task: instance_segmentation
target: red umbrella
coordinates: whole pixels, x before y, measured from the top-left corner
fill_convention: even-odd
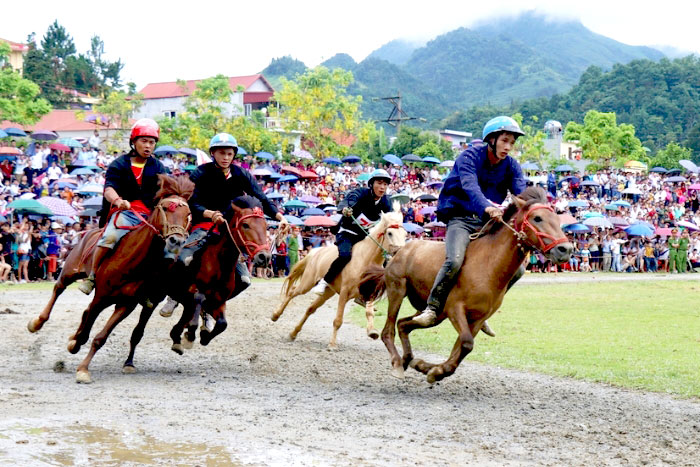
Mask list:
[[[317,226],[330,227],[336,225],[335,221],[329,217],[325,216],[308,216],[304,221],[304,225],[309,226]]]
[[[303,175],[302,175],[304,171],[292,166],[284,166],[280,168],[280,173],[290,173],[295,175],[299,177],[299,178],[303,178]]]
[[[21,155],[22,151],[17,148],[13,147],[0,147],[0,154]]]
[[[49,148],[51,149],[68,152],[72,151],[70,147],[64,144],[60,143],[53,143],[49,145]]]
[[[567,225],[569,225],[578,223],[578,220],[570,214],[566,213],[564,213],[558,215],[560,222],[560,226]]]
[[[301,177],[304,178],[318,178],[319,176],[315,172],[307,170],[303,170],[302,172],[301,170]]]

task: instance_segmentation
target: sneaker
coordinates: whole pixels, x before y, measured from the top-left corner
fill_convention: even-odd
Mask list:
[[[23,279],[24,280],[20,280],[19,283],[20,284],[26,284],[27,282],[27,281]]]
[[[169,296],[166,302],[160,310],[159,313],[162,317],[170,317],[179,303],[171,298]]]
[[[437,318],[436,312],[432,308],[428,307],[421,313],[413,318],[413,321],[422,326],[429,326],[434,324]]]
[[[323,279],[322,279],[309,291],[317,295],[321,295],[325,293],[328,286],[328,283]]]

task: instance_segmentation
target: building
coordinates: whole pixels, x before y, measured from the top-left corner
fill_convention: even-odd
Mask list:
[[[550,157],[554,159],[580,160],[582,155],[582,150],[575,141],[567,142],[563,141],[563,128],[560,122],[553,120],[548,120],[544,126],[544,131],[546,135],[544,142],[545,149]]]
[[[182,86],[176,82],[150,83],[139,92],[144,95],[143,106],[135,113],[134,118],[157,118],[165,116],[172,118],[184,110],[185,101],[194,91],[199,80],[188,80]],[[229,77],[229,86],[233,91],[231,102],[225,104],[226,113],[231,116],[236,115],[250,115],[252,111],[268,107],[275,90],[261,73],[256,75]]]
[[[446,129],[439,131],[439,136],[445,140],[451,143],[453,148],[457,147],[458,148],[467,143],[472,137],[472,133]]]
[[[10,54],[9,61],[10,65],[13,69],[21,74],[23,69],[23,64],[24,56],[28,52],[29,48],[27,45],[19,43],[14,42],[0,38],[0,42],[8,44],[10,47]]]

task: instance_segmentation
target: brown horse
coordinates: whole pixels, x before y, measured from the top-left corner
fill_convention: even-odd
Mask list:
[[[182,355],[184,348],[191,348],[200,312],[206,321],[200,332],[200,343],[205,346],[216,336],[225,330],[227,326],[225,315],[226,302],[242,291],[240,287],[236,288],[236,267],[242,255],[252,259],[255,264],[267,264],[270,260],[270,248],[267,242],[267,224],[259,200],[250,196],[241,196],[233,200],[229,210],[225,213],[226,223],[219,227],[220,234],[212,237],[202,249],[200,254],[186,270],[194,272],[192,276],[185,272],[182,280],[171,282],[176,285],[169,295],[182,304],[184,308],[181,318],[172,329],[170,334],[173,341],[172,350]],[[181,344],[181,336],[186,325],[188,328],[185,345]],[[210,328],[205,324],[212,318],[215,324]]]
[[[424,310],[433,283],[445,257],[445,243],[426,241],[411,241],[397,254],[384,270],[367,271],[359,287],[365,299],[377,298],[386,289],[389,301],[387,320],[382,332],[382,339],[391,356],[392,375],[403,379],[403,370],[409,366],[427,375],[428,382],[432,383],[453,374],[460,363],[473,348],[474,338],[484,323],[500,306],[509,284],[525,259],[527,250],[538,250],[558,264],[569,260],[573,248],[559,226],[559,219],[547,202],[545,193],[541,188],[529,187],[506,209],[502,223],[495,223],[486,234],[470,243],[457,281],[435,323],[431,327],[448,318],[459,334],[449,358],[443,364],[430,364],[414,358],[409,339],[410,331],[422,327],[412,319],[417,315],[396,321],[403,298],[407,296],[412,306],[418,310]],[[403,358],[400,357],[394,343],[395,328],[397,326],[403,349]]]
[[[83,344],[87,342],[93,324],[100,313],[110,305],[116,304],[115,310],[105,326],[93,339],[90,352],[77,368],[76,382],[91,383],[88,367],[94,355],[104,343],[115,326],[128,315],[140,302],[144,307],[139,324],[132,335],[132,350],[142,337],[145,325],[153,310],[153,304],[162,299],[163,292],[158,282],[159,272],[168,268],[179,253],[186,239],[191,217],[187,199],[191,196],[194,186],[185,176],[177,179],[160,174],[160,189],[156,196],[158,202],[149,218],[122,239],[111,254],[102,261],[96,271],[96,285],[93,299],[83,314],[78,330],[69,340],[68,349],[71,353],[77,353]],[[89,233],[71,253],[55,286],[51,300],[40,316],[30,321],[28,327],[31,332],[37,332],[49,318],[53,304],[66,287],[77,280],[86,276],[86,270],[92,259],[91,249],[100,237],[101,229]],[[133,369],[133,365],[125,364],[125,373]],[[134,357],[132,352],[127,363]]]
[[[315,299],[306,311],[302,319],[290,334],[290,339],[294,340],[311,314],[336,293],[339,293],[336,316],[333,325],[333,332],[328,347],[337,350],[337,333],[342,324],[345,306],[348,301],[359,296],[357,285],[362,274],[370,264],[381,265],[383,261],[382,247],[392,254],[405,245],[406,232],[402,225],[403,217],[400,211],[400,205],[396,202],[393,212],[383,213],[380,220],[369,232],[369,236],[353,246],[351,260],[326,290],[324,294]],[[305,294],[323,277],[338,254],[337,245],[315,249],[294,267],[285,281],[282,290],[283,300],[270,318],[276,322],[294,297]],[[368,323],[367,332],[370,337],[377,338],[378,334],[373,326],[374,308],[369,300],[365,310]]]

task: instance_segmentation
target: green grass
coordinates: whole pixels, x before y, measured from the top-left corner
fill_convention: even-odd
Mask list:
[[[521,284],[509,292],[500,310],[488,321],[498,337],[490,338],[482,333],[477,336],[474,351],[466,358],[487,364],[659,392],[664,392],[687,397],[700,397],[700,281],[659,281],[639,282],[631,281],[576,284]],[[446,321],[436,328],[416,331],[411,334],[414,347],[447,356],[457,336],[452,325]],[[387,301],[378,303],[376,326],[380,330],[385,321]],[[350,314],[354,322],[365,325],[364,310],[355,306]],[[405,301],[400,314],[406,316],[416,311]]]

